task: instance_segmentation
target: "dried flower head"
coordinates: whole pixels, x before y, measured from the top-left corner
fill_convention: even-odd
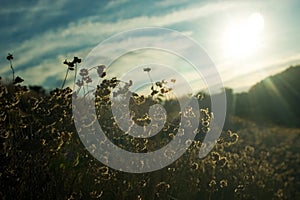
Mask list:
[[[83,77],[88,75],[89,73],[87,69],[83,68],[80,70],[80,71],[79,75]]]
[[[9,60],[10,61],[14,59],[12,58],[14,58],[12,54],[8,53],[8,56],[6,57],[8,61]]]
[[[81,63],[81,59],[77,57],[74,57],[72,63],[75,63],[73,64],[77,63]]]
[[[148,67],[143,69],[145,73],[146,72],[150,72],[151,70],[152,69]]]
[[[102,78],[106,75],[105,68],[107,67],[104,65],[100,65],[98,66],[97,67],[97,72],[99,77]]]
[[[21,83],[25,80],[21,78],[22,77],[17,76],[14,81],[13,84],[16,84]]]
[[[223,188],[228,186],[228,183],[226,179],[222,179],[220,182],[220,187]]]
[[[210,181],[209,186],[210,187],[215,187],[216,185],[216,181],[214,179]]]

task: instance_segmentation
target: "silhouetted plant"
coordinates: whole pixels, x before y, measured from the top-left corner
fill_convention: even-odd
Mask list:
[[[14,81],[13,84],[23,83],[22,82],[24,81],[21,77],[17,76]]]
[[[3,85],[0,78],[0,157],[1,161],[0,170],[0,198],[5,199],[299,199],[300,175],[299,165],[300,157],[298,152],[300,143],[299,137],[300,131],[296,129],[277,127],[260,127],[252,122],[236,117],[231,118],[229,127],[238,127],[239,134],[231,131],[224,130],[213,149],[205,158],[199,159],[198,154],[202,145],[213,145],[196,138],[183,156],[170,165],[162,169],[151,173],[137,174],[124,173],[107,167],[92,157],[82,144],[76,130],[72,113],[72,90],[68,88],[52,90],[49,95],[33,95],[23,86],[17,84],[13,85]],[[94,121],[85,121],[85,126],[92,126],[99,123],[111,141],[122,148],[137,152],[151,152],[171,141],[177,135],[181,114],[168,118],[162,132],[151,138],[133,138],[119,129],[111,112],[110,94],[116,96],[129,92],[134,82],[122,82],[115,77],[106,80],[105,66],[101,65],[88,70],[82,69],[77,85],[95,92],[95,106],[98,112]],[[134,120],[141,124],[145,124],[149,118],[147,112],[150,106],[158,102],[154,95],[143,96],[133,92],[130,98],[132,115]],[[199,127],[195,131],[196,136],[207,136],[214,127],[210,126],[213,116],[209,109],[200,107]],[[169,87],[165,80],[153,82],[153,89],[158,91],[157,96],[167,94],[172,91],[165,92]],[[89,70],[97,70],[99,77],[99,84],[96,89],[85,86],[90,83]],[[178,107],[175,99],[164,99],[164,105],[167,111],[174,110]],[[199,100],[204,98],[200,95]],[[87,119],[82,115],[83,120]]]
[[[6,56],[7,60],[9,60],[10,64],[10,69],[11,67],[13,77],[12,80],[13,82],[15,79],[15,73],[12,63],[13,58],[14,58],[12,54],[8,53],[8,54],[7,58]]]
[[[70,69],[71,71],[75,70],[74,82],[74,84],[76,80],[77,68],[77,64],[80,63],[81,63],[81,59],[77,58],[79,57],[75,57],[74,56],[73,61],[70,61],[72,62],[66,60],[62,63],[66,65],[67,65],[67,69],[64,80],[62,84],[62,87],[60,88],[64,88],[65,83]]]
[[[7,60],[9,60],[10,64],[10,67],[12,71],[12,77],[13,75],[12,83],[15,84],[22,83],[24,81],[21,77],[17,76],[15,79],[15,73],[12,63],[12,61],[14,58],[12,54],[8,53]]]

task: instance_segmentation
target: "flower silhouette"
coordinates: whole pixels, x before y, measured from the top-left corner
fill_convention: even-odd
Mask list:
[[[87,69],[83,68],[82,70],[81,68],[79,75],[83,77],[88,75],[89,74]]]
[[[74,70],[75,70],[74,83],[75,85],[77,70],[77,64],[80,63],[81,63],[81,59],[77,57],[74,57],[72,62],[71,60],[71,62],[66,60],[62,63],[68,66],[67,71],[63,82],[62,87],[63,88],[67,78],[69,70],[73,71]]]
[[[14,81],[13,84],[16,84],[21,83],[25,80],[21,78],[22,77],[17,76]]]
[[[10,61],[14,59],[12,58],[14,58],[12,54],[8,53],[8,56],[6,57],[8,61],[9,60]]]
[[[98,66],[97,67],[97,72],[99,77],[102,78],[106,75],[105,68],[107,67],[104,65],[100,65]]]
[[[74,57],[72,62],[73,64],[80,63],[81,63],[81,59],[77,57]]]
[[[7,60],[9,60],[11,69],[12,70],[13,78],[13,82],[15,79],[15,73],[12,63],[13,58],[14,58],[12,54],[8,53],[8,54],[7,58],[6,56]]]
[[[148,67],[143,69],[145,72],[150,72],[151,70],[152,69]]]

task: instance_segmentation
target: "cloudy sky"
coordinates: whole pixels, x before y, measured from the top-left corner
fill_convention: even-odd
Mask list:
[[[67,67],[62,64],[65,59],[71,60],[75,56],[85,59],[91,50],[101,42],[110,38],[116,34],[138,28],[149,27],[162,27],[177,31],[197,42],[206,52],[215,65],[225,86],[230,87],[237,91],[246,91],[253,84],[269,75],[279,72],[290,66],[300,63],[300,28],[299,24],[300,14],[300,1],[296,0],[274,1],[269,0],[261,1],[191,1],[186,0],[178,1],[169,0],[163,1],[141,0],[92,1],[62,0],[58,1],[44,0],[31,0],[27,1],[19,0],[12,1],[2,0],[0,10],[0,76],[10,78],[11,74],[9,63],[6,59],[7,53],[12,53],[14,57],[13,64],[17,75],[26,80],[24,84],[35,85],[41,85],[48,88],[60,87]],[[121,65],[127,60],[127,65],[131,64],[128,59],[136,64],[131,53],[126,59],[120,59],[113,63]],[[156,63],[159,63],[159,54],[146,54],[158,57]],[[67,84],[72,85],[72,73]],[[179,44],[179,40],[173,40],[174,46]]]

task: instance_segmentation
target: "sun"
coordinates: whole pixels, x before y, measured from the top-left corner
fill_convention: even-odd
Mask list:
[[[246,19],[237,21],[232,21],[224,33],[224,49],[226,57],[233,57],[242,58],[251,55],[257,51],[260,38],[260,35],[264,28],[264,20],[263,16],[259,13],[253,13]]]

